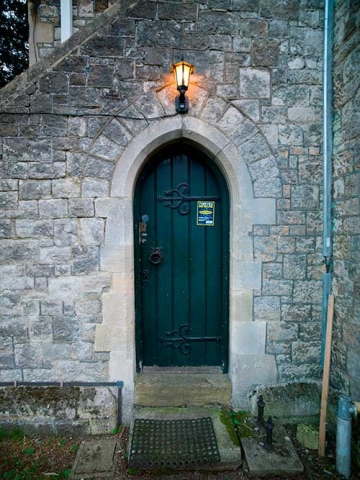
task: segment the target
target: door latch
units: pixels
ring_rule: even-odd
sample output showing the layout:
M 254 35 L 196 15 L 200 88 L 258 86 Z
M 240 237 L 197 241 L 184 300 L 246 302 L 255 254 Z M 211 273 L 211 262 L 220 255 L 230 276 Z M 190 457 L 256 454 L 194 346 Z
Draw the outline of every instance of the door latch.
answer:
M 145 243 L 146 241 L 147 233 L 147 226 L 146 222 L 143 222 L 143 221 L 139 223 L 139 243 L 140 245 Z

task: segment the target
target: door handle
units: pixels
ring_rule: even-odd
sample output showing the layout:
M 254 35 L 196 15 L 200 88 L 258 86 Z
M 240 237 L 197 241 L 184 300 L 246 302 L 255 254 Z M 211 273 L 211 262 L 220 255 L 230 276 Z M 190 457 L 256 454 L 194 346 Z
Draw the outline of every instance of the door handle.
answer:
M 149 259 L 152 264 L 157 265 L 161 263 L 163 259 L 163 254 L 161 248 L 157 247 L 151 249 L 151 253 Z

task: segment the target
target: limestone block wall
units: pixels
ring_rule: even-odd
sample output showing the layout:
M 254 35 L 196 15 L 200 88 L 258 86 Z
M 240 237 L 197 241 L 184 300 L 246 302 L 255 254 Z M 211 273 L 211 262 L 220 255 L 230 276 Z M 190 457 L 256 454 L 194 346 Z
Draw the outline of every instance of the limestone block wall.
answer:
M 60 0 L 31 0 L 28 2 L 29 20 L 29 56 L 30 66 L 54 52 L 54 50 L 61 42 L 61 25 Z M 92 22 L 95 16 L 102 12 L 118 0 L 72 0 L 73 8 L 73 31 L 76 32 L 82 27 Z
M 360 253 L 360 165 L 359 161 L 360 151 L 359 77 L 360 63 L 360 5 L 356 2 L 345 0 L 336 3 L 335 27 L 334 62 L 335 113 L 334 118 L 334 280 L 333 285 L 335 296 L 335 322 L 332 383 L 335 388 L 352 396 L 355 401 L 360 397 L 360 271 L 359 263 Z
M 117 411 L 118 407 L 117 388 L 110 387 L 58 386 L 10 386 L 2 387 L 0 389 L 0 427 L 5 430 L 12 430 L 19 426 L 24 434 L 34 436 L 48 434 L 67 435 L 72 436 L 92 434 L 108 434 L 117 428 Z
M 4 380 L 124 380 L 124 409 L 131 407 L 135 371 L 132 197 L 137 174 L 150 154 L 168 142 L 181 140 L 195 143 L 217 162 L 228 181 L 231 200 L 230 227 L 230 371 L 234 405 L 245 406 L 252 386 L 320 378 L 321 277 L 323 270 L 321 250 L 321 114 L 322 2 L 318 0 L 263 0 L 244 2 L 235 0 L 174 2 L 141 1 L 117 3 L 61 46 L 0 92 L 1 111 L 0 250 L 0 377 Z M 168 68 L 182 56 L 196 67 L 188 93 L 190 104 L 189 114 L 181 116 L 174 112 L 175 85 Z

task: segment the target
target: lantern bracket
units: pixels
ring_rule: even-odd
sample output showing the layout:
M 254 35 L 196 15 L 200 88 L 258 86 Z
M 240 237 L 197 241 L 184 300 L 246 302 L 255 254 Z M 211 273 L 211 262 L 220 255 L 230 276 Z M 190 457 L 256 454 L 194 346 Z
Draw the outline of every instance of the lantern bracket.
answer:
M 171 66 L 171 72 L 175 74 L 175 79 L 179 96 L 175 100 L 175 108 L 178 113 L 188 113 L 188 100 L 185 94 L 188 89 L 190 76 L 194 71 L 194 66 L 187 62 L 182 58 L 180 62 L 176 63 Z
M 188 99 L 185 95 L 186 90 L 179 90 L 180 95 L 176 97 L 175 102 L 175 108 L 177 113 L 187 113 L 188 111 Z

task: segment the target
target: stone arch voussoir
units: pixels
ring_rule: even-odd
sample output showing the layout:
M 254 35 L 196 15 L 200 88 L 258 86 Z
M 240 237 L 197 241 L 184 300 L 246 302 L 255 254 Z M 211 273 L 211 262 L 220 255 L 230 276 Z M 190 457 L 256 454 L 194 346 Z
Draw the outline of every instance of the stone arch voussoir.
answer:
M 225 139 L 221 144 L 228 143 L 236 147 L 239 160 L 244 162 L 248 169 L 255 197 L 276 198 L 282 196 L 282 187 L 280 174 L 273 149 L 267 138 L 259 127 L 239 105 L 233 103 L 198 86 L 194 86 L 191 90 L 189 114 L 183 119 L 184 123 L 192 118 L 196 118 L 209 128 L 213 127 L 217 137 L 222 134 Z M 152 89 L 138 97 L 131 105 L 116 113 L 102 124 L 90 145 L 82 174 L 83 177 L 93 177 L 102 178 L 108 181 L 112 178 L 115 166 L 131 142 L 141 142 L 141 135 L 154 125 L 158 126 L 160 122 L 171 121 L 174 125 L 182 118 L 174 113 L 174 99 L 177 93 L 172 83 L 165 87 L 158 90 Z M 216 155 L 218 149 L 214 148 L 209 152 Z

